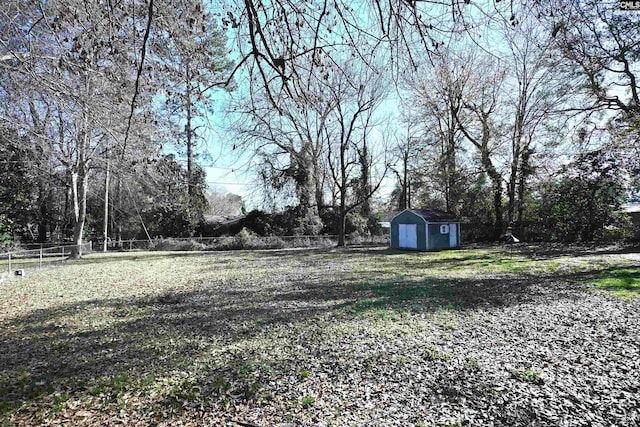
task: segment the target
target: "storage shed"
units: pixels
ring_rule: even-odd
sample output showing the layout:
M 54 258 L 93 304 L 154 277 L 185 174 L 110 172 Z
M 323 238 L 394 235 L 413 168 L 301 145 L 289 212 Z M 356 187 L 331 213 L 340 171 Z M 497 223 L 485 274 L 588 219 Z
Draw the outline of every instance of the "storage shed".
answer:
M 412 249 L 422 251 L 429 251 L 456 248 L 460 248 L 460 220 L 456 219 L 454 215 L 443 211 L 428 209 L 408 209 L 399 213 L 391 220 L 390 239 L 391 247 L 397 249 Z

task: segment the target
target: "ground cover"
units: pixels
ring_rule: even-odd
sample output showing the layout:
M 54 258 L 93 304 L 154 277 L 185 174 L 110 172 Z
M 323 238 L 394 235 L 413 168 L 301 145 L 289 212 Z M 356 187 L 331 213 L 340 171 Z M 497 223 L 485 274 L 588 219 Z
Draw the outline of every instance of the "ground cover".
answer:
M 640 254 L 599 251 L 563 251 L 528 247 L 507 251 L 491 248 L 433 253 L 408 253 L 377 249 L 248 251 L 205 253 L 132 252 L 112 255 L 94 254 L 63 267 L 4 281 L 0 291 L 0 420 L 6 425 L 467 425 L 637 425 L 640 421 L 640 308 L 637 285 Z

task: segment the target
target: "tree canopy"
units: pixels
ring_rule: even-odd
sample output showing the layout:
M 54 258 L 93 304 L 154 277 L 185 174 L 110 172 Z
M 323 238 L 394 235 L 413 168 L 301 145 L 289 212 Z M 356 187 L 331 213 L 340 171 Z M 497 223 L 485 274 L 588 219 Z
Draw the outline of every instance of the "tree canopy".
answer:
M 35 240 L 68 239 L 79 245 L 85 236 L 146 237 L 153 235 L 193 235 L 202 226 L 207 211 L 226 211 L 208 203 L 227 203 L 227 198 L 208 197 L 206 171 L 200 159 L 215 144 L 226 158 L 244 157 L 270 208 L 297 213 L 295 234 L 317 234 L 336 222 L 342 245 L 349 217 L 374 232 L 379 218 L 399 204 L 445 209 L 468 219 L 471 239 L 497 239 L 510 225 L 529 238 L 547 238 L 549 233 L 533 232 L 565 223 L 547 204 L 567 202 L 550 196 L 548 191 L 574 191 L 579 180 L 566 178 L 570 170 L 583 170 L 597 151 L 599 158 L 622 159 L 609 173 L 615 175 L 616 196 L 608 201 L 613 209 L 637 188 L 639 113 L 640 16 L 621 10 L 616 0 L 530 0 L 523 2 L 401 0 L 326 1 L 240 0 L 225 2 L 142 0 L 111 2 L 84 0 L 42 2 L 7 0 L 0 12 L 0 113 L 3 209 L 4 227 Z M 596 238 L 598 231 L 571 233 L 558 231 L 550 234 L 569 240 Z M 227 121 L 226 134 L 214 139 L 212 118 Z M 602 228 L 612 221 L 611 215 L 595 215 Z M 232 91 L 231 102 L 220 103 L 220 91 Z

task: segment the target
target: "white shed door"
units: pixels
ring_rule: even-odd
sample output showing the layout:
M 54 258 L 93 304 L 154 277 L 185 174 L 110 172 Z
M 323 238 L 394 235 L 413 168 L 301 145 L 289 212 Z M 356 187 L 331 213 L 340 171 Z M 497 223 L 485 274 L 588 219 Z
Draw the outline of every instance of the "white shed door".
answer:
M 417 249 L 417 224 L 399 224 L 399 247 L 404 248 L 408 248 Z
M 456 247 L 458 246 L 457 229 L 457 224 L 450 224 L 449 227 L 449 233 L 450 247 Z

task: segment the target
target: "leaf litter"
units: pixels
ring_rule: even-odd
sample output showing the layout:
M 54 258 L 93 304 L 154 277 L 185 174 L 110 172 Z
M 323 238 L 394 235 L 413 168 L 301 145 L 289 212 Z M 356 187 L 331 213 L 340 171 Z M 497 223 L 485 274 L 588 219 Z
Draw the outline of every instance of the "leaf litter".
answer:
M 4 283 L 0 314 L 0 414 L 6 425 L 225 425 L 229 426 L 376 425 L 638 425 L 640 421 L 640 320 L 638 298 L 622 299 L 589 285 L 589 280 L 610 269 L 638 266 L 638 254 L 554 254 L 542 258 L 524 252 L 512 254 L 492 248 L 430 254 L 402 253 L 378 249 L 356 249 L 340 251 L 274 251 L 203 254 L 138 253 L 134 256 L 90 257 L 72 266 Z

